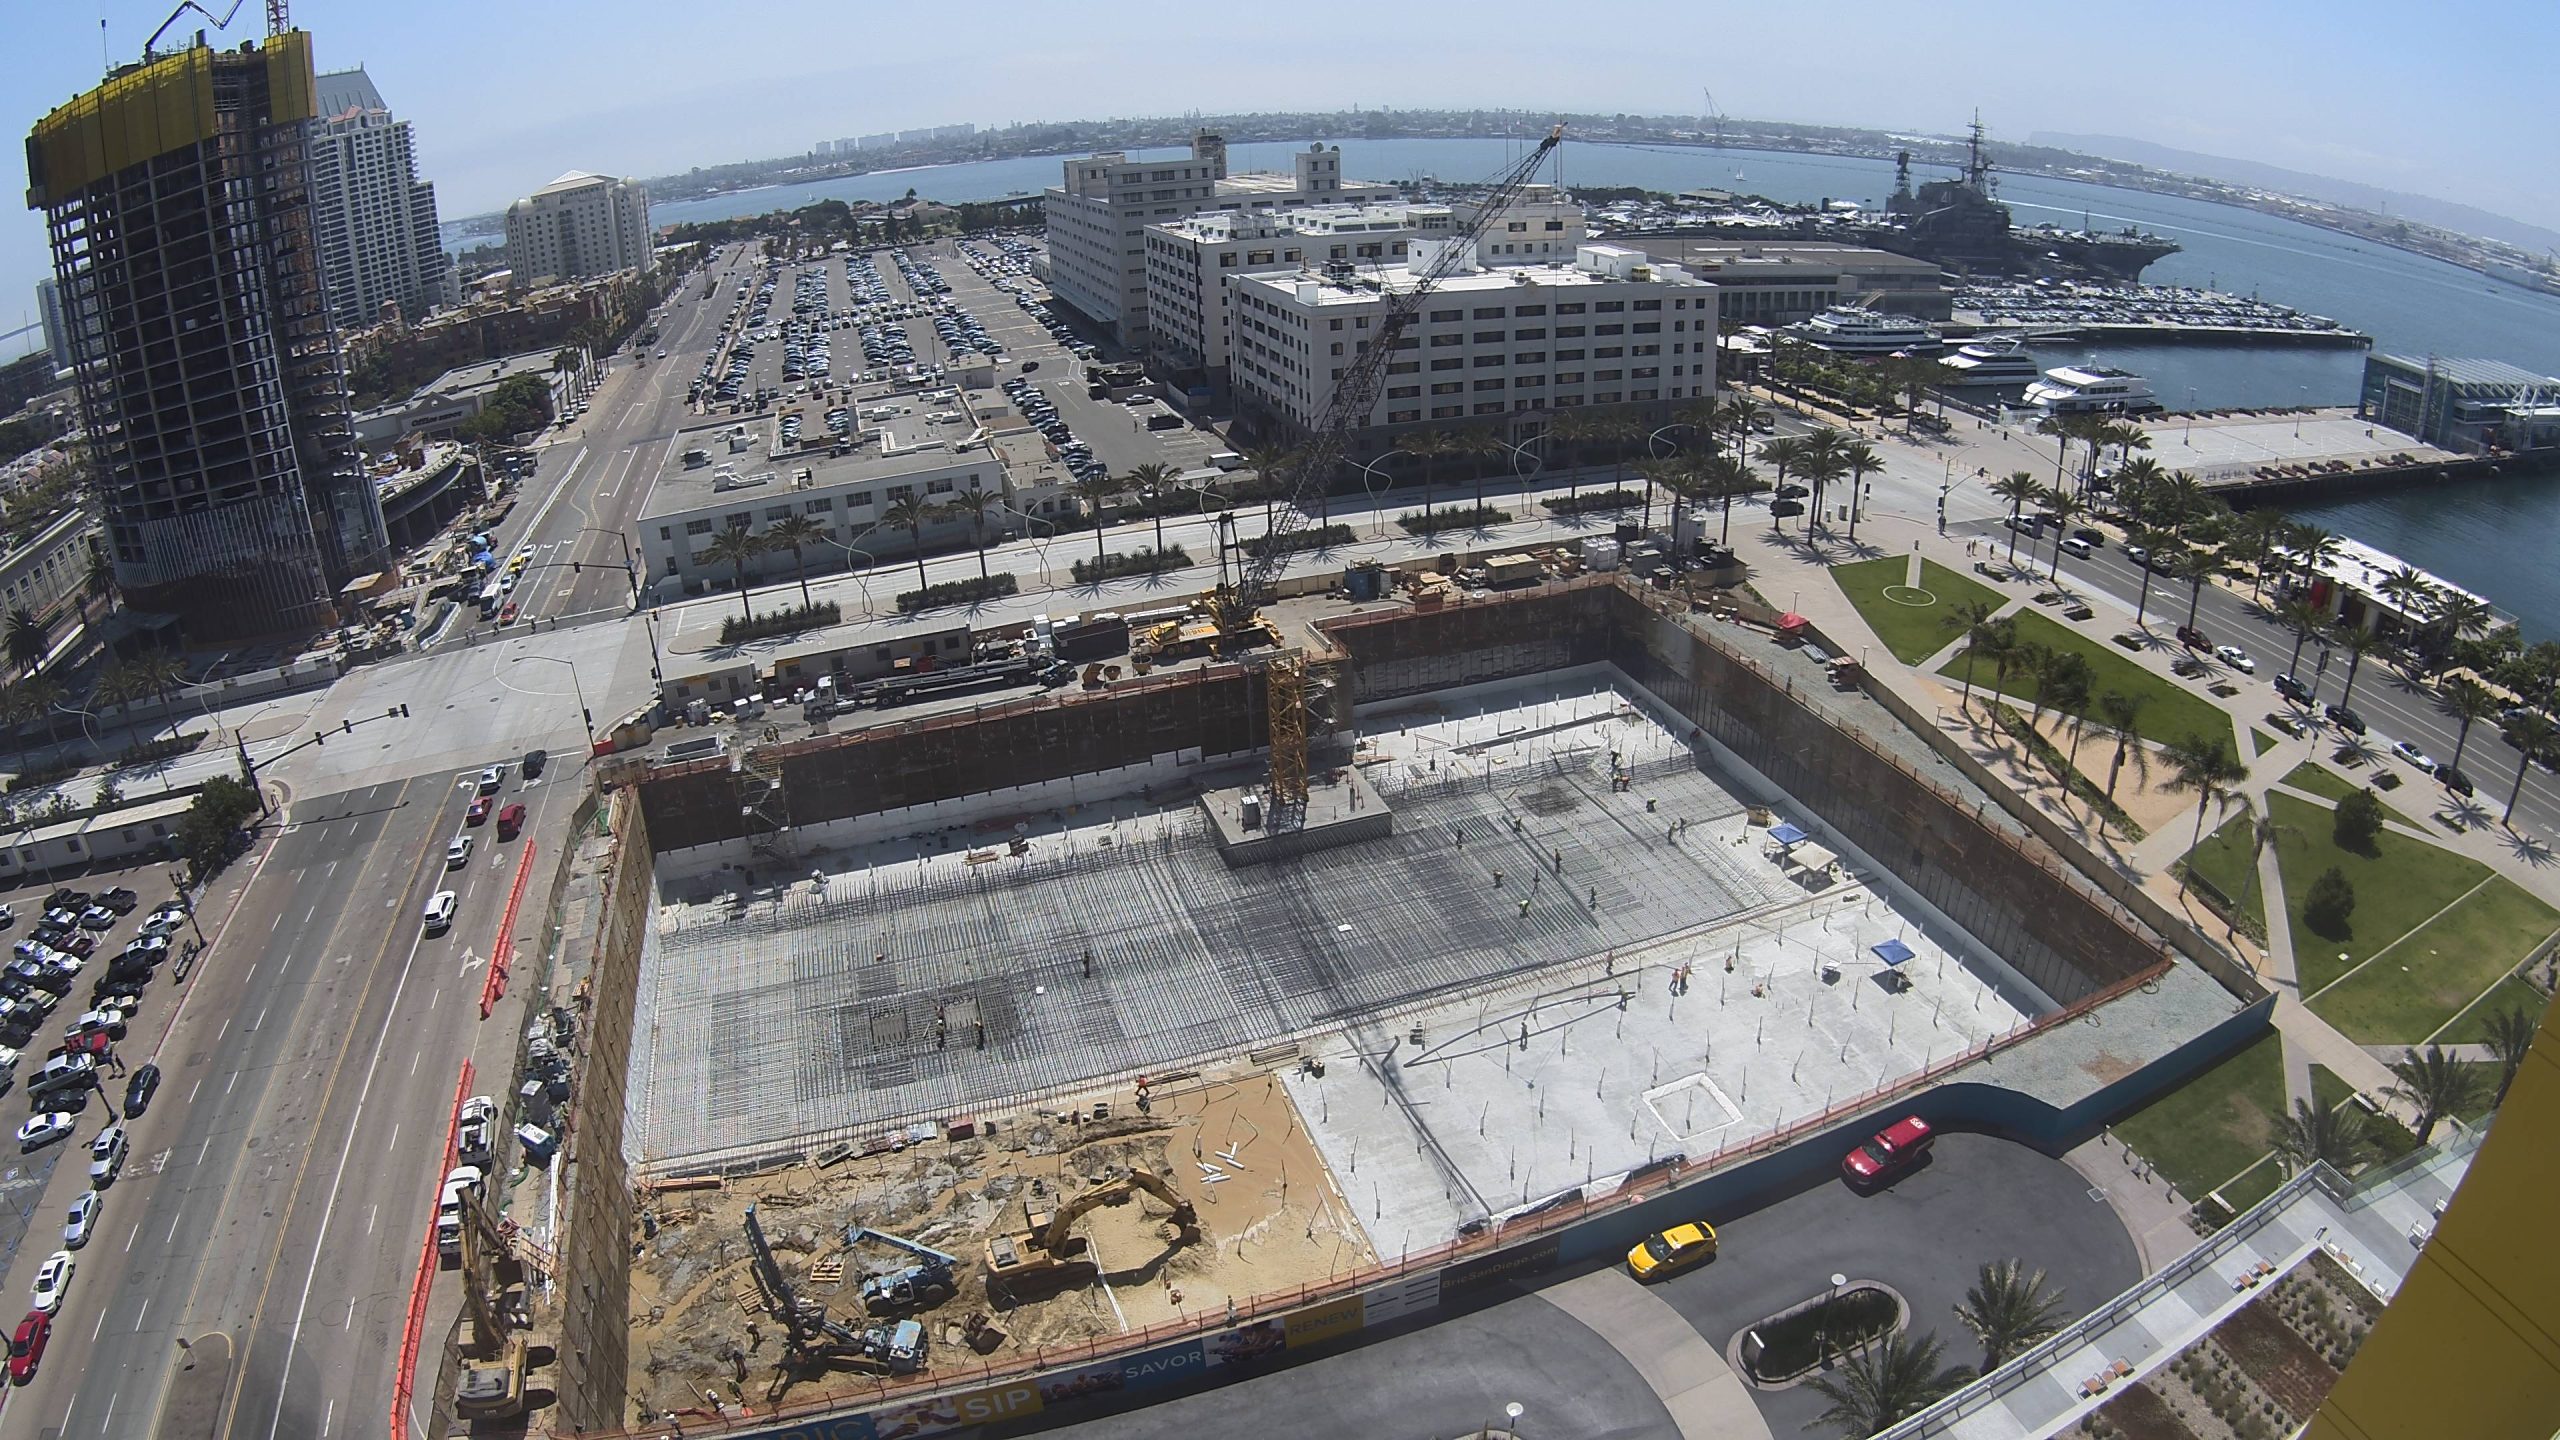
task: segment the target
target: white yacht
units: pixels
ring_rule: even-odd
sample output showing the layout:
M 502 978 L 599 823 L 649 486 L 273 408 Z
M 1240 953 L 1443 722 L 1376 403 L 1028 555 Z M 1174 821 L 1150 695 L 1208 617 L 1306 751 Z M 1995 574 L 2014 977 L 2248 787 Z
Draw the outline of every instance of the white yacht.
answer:
M 1973 340 L 1938 361 L 1948 372 L 1943 383 L 1953 387 L 1996 387 L 2025 385 L 2038 380 L 2040 372 L 2034 357 L 2022 341 L 2012 336 Z
M 1915 317 L 1882 313 L 1861 307 L 1843 306 L 1828 308 L 1808 320 L 1784 328 L 1788 334 L 1821 348 L 1846 355 L 1874 357 L 1900 352 L 1935 349 L 1941 341 L 1937 333 Z
M 2147 413 L 2162 409 L 2147 380 L 2126 370 L 2096 366 L 2063 366 L 2050 369 L 2024 392 L 2024 404 L 2052 414 L 2116 413 Z

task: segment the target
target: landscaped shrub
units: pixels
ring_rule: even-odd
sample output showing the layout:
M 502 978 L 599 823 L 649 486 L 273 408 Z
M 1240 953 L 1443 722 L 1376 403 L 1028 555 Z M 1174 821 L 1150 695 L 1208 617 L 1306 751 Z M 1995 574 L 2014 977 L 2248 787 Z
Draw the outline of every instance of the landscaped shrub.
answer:
M 749 619 L 743 616 L 727 616 L 722 623 L 720 638 L 722 644 L 734 644 L 836 624 L 840 622 L 840 607 L 834 602 L 818 602 L 808 606 L 762 612 Z
M 1016 595 L 1019 589 L 1017 577 L 1011 571 L 931 585 L 919 590 L 904 592 L 897 596 L 897 607 L 902 614 L 945 605 L 975 604 L 988 600 Z
M 2339 867 L 2333 865 L 2325 870 L 2313 881 L 2305 900 L 2304 921 L 2314 932 L 2333 939 L 2344 939 L 2348 934 L 2348 923 L 2356 902 L 2353 886 Z
M 1540 503 L 1554 515 L 1563 516 L 1602 510 L 1632 509 L 1642 505 L 1643 497 L 1639 491 L 1628 487 L 1547 498 Z
M 1291 554 L 1349 544 L 1355 540 L 1356 532 L 1352 526 L 1338 523 L 1301 530 L 1280 538 L 1276 547 L 1278 553 Z M 1240 543 L 1237 548 L 1253 554 L 1267 553 L 1269 537 L 1259 537 Z
M 1153 574 L 1187 567 L 1191 562 L 1183 547 L 1177 544 L 1167 546 L 1160 550 L 1149 548 L 1127 553 L 1112 552 L 1095 561 L 1078 560 L 1071 568 L 1075 582 L 1089 584 L 1127 576 Z
M 1411 535 L 1424 536 L 1451 530 L 1485 528 L 1510 521 L 1513 515 L 1490 505 L 1437 510 L 1431 513 L 1413 512 L 1399 516 L 1397 523 Z
M 2336 807 L 2333 824 L 2333 838 L 2339 848 L 2356 854 L 2369 855 L 2376 853 L 2376 841 L 2384 822 L 2384 813 L 2377 798 L 2368 790 L 2360 789 L 2341 799 Z
M 1752 1371 L 1764 1380 L 1786 1378 L 1811 1369 L 1826 1355 L 1854 1349 L 1892 1330 L 1900 1310 L 1892 1295 L 1880 1289 L 1863 1287 L 1843 1292 L 1835 1298 L 1752 1328 L 1763 1346 L 1751 1363 Z

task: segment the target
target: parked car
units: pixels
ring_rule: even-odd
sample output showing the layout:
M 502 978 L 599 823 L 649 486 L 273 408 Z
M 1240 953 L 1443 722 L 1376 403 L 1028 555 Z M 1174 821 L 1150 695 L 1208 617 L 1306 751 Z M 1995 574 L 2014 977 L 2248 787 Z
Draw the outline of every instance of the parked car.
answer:
M 1883 1130 L 1843 1156 L 1842 1172 L 1852 1186 L 1878 1186 L 1923 1161 L 1929 1153 L 1935 1133 L 1925 1120 L 1917 1116 L 1908 1116 Z
M 461 1108 L 457 1133 L 457 1156 L 465 1165 L 484 1166 L 493 1155 L 497 1109 L 492 1096 L 481 1095 L 468 1098 Z
M 94 1189 L 80 1193 L 71 1204 L 63 1233 L 63 1245 L 66 1250 L 76 1250 L 84 1247 L 94 1233 L 103 1202 L 98 1192 Z
M 2253 675 L 2256 669 L 2256 661 L 2237 645 L 2223 644 L 2214 647 L 2214 656 L 2228 667 L 2241 673 Z
M 2473 796 L 2476 788 L 2469 776 L 2450 764 L 2440 764 L 2432 768 L 2433 776 L 2449 790 L 2466 798 Z
M 35 1377 L 48 1342 L 52 1316 L 43 1310 L 31 1310 L 13 1333 L 10 1343 L 8 1367 L 10 1380 L 17 1385 L 29 1384 Z
M 2290 673 L 2277 676 L 2273 683 L 2280 696 L 2293 703 L 2306 704 L 2310 703 L 2311 693 L 2309 687 Z
M 1640 1280 L 1663 1278 L 1713 1258 L 1717 1251 L 1717 1238 L 1711 1223 L 1699 1220 L 1674 1226 L 1648 1236 L 1628 1252 L 1627 1259 L 1632 1274 Z
M 119 915 L 128 914 L 138 906 L 139 897 L 132 889 L 118 886 L 101 893 L 96 899 L 96 904 Z
M 2325 714 L 2330 723 L 2342 731 L 2360 736 L 2366 733 L 2368 727 L 2361 715 L 2349 708 L 2333 703 L 2325 707 Z
M 2414 743 L 2406 740 L 2396 740 L 2390 746 L 2392 753 L 2405 762 L 2424 772 L 2433 773 L 2437 767 L 2436 762 Z
M 32 1296 L 35 1309 L 48 1314 L 59 1313 L 76 1269 L 76 1258 L 67 1250 L 58 1250 L 46 1259 L 40 1267 L 33 1288 Z
M 93 1138 L 90 1149 L 92 1157 L 88 1174 L 94 1187 L 103 1188 L 113 1183 L 128 1153 L 128 1139 L 124 1125 L 120 1122 L 108 1126 Z
M 31 1152 L 63 1139 L 71 1134 L 76 1124 L 75 1115 L 64 1111 L 52 1111 L 34 1115 L 18 1128 L 17 1137 L 23 1152 Z

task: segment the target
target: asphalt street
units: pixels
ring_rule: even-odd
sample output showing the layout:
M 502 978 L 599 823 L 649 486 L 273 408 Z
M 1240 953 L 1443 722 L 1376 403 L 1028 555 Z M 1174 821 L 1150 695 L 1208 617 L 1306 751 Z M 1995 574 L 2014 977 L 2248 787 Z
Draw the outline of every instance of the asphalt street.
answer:
M 2213 676 L 2240 685 L 2259 713 L 2288 711 L 2318 723 L 2318 709 L 2345 697 L 2370 727 L 2364 741 L 2373 766 L 2398 770 L 2406 786 L 2441 798 L 2420 808 L 2433 809 L 2454 798 L 2433 779 L 2389 753 L 2392 740 L 2409 740 L 2437 761 L 2453 758 L 2459 726 L 2422 687 L 2377 655 L 2369 654 L 2357 670 L 2351 696 L 2347 688 L 2348 655 L 2332 651 L 2318 636 L 2302 647 L 2298 675 L 2314 689 L 2316 704 L 2309 710 L 2290 705 L 2271 686 L 2295 655 L 2295 635 L 2273 618 L 2271 606 L 2214 585 L 2205 586 L 2196 611 L 2196 625 L 2214 644 L 2235 643 L 2256 661 L 2255 676 L 2235 672 L 2204 654 Z M 2492 823 L 2502 813 L 2521 760 L 2491 719 L 2473 725 L 2460 765 L 2478 787 L 2472 805 L 2479 823 Z M 2143 574 L 2113 543 L 2086 558 L 2063 554 L 2059 571 L 2064 580 L 2081 592 L 2104 597 L 2127 624 L 2142 606 Z M 2517 828 L 2545 838 L 2560 834 L 2560 798 L 2549 771 L 2527 772 L 2515 814 Z M 2160 647 L 2178 649 L 2173 631 L 2186 622 L 2192 590 L 2184 581 L 2151 576 L 2146 621 Z M 1978 520 L 1951 527 L 1951 534 L 1979 533 L 2005 560 L 2009 531 L 1994 520 Z M 2038 575 L 2052 571 L 2051 536 L 2033 547 Z M 2020 537 L 2019 564 L 2028 561 L 2029 541 Z

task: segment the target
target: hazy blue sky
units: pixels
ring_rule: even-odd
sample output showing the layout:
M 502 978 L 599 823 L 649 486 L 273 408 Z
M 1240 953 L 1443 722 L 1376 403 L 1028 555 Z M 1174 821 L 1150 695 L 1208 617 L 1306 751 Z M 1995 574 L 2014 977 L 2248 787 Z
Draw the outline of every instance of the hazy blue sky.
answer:
M 640 175 L 801 150 L 818 138 L 948 123 L 1349 106 L 1492 106 L 1589 111 L 1696 112 L 1702 84 L 1734 116 L 1954 131 L 1978 108 L 1996 135 L 2022 139 L 2036 129 L 2112 132 L 2454 199 L 2560 227 L 2548 62 L 2560 43 L 2560 5 L 2454 0 L 2423 6 L 2340 0 L 2070 5 L 1984 0 L 1942 6 L 1814 0 L 1584 8 L 1507 0 L 1438 7 L 1317 0 L 1248 10 L 1211 3 L 967 0 L 957 4 L 781 3 L 297 0 L 293 18 L 313 34 L 320 69 L 364 65 L 396 112 L 415 123 L 421 163 L 448 218 L 489 210 L 571 168 Z M 11 60 L 0 84 L 15 134 L 101 76 L 102 52 L 129 61 L 169 10 L 163 0 L 17 1 L 7 19 Z M 0 218 L 0 330 L 15 328 L 47 266 L 39 217 L 14 204 Z M 234 21 L 233 40 L 258 32 L 262 7 L 250 0 Z M 22 148 L 8 146 L 12 193 L 23 196 Z M 190 12 L 172 37 L 205 22 Z

